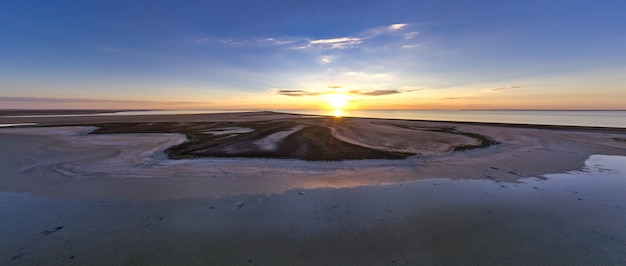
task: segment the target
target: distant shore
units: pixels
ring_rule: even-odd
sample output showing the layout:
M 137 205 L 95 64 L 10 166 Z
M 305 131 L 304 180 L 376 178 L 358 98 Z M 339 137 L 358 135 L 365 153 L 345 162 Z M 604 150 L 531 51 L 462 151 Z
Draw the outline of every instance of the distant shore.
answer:
M 540 126 L 562 126 L 566 128 L 575 128 L 580 127 L 601 129 L 605 128 L 612 129 L 626 129 L 626 111 L 622 110 L 345 110 L 343 117 L 360 118 L 391 119 L 425 121 L 471 123 L 520 126 L 525 127 Z M 262 111 L 240 110 L 172 110 L 168 109 L 158 110 L 71 110 L 26 110 L 0 109 L 0 121 L 9 118 L 79 117 L 90 116 L 153 116 L 176 115 L 196 115 L 203 114 L 260 112 Z M 333 110 L 276 110 L 272 111 L 263 111 L 271 113 L 310 116 L 334 116 Z
M 111 113 L 129 111 L 148 111 L 146 110 L 140 110 L 118 109 L 0 109 L 0 116 L 20 116 L 43 115 L 57 115 L 80 114 L 90 114 L 107 113 Z

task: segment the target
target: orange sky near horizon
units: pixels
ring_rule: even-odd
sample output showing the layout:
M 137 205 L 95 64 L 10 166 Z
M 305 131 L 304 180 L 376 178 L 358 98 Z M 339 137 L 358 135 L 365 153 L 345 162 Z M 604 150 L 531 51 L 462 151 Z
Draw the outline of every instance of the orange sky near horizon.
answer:
M 179 109 L 250 110 L 297 110 L 302 109 L 317 110 L 321 109 L 328 110 L 340 109 L 349 110 L 353 109 L 408 110 L 482 110 L 486 109 L 523 110 L 535 109 L 544 110 L 626 110 L 623 99 L 626 99 L 626 93 L 616 96 L 616 92 L 602 93 L 601 91 L 584 93 L 571 93 L 568 97 L 564 97 L 559 93 L 533 93 L 528 89 L 524 92 L 516 92 L 512 90 L 505 92 L 483 92 L 459 94 L 460 96 L 449 96 L 458 94 L 441 94 L 437 91 L 424 90 L 394 95 L 373 96 L 347 95 L 345 106 L 337 106 L 330 103 L 327 95 L 303 96 L 289 96 L 260 93 L 247 96 L 215 98 L 208 97 L 204 98 L 188 99 L 184 98 L 174 101 L 169 101 L 157 98 L 153 100 L 113 100 L 58 98 L 12 98 L 8 100 L 0 98 L 1 109 Z

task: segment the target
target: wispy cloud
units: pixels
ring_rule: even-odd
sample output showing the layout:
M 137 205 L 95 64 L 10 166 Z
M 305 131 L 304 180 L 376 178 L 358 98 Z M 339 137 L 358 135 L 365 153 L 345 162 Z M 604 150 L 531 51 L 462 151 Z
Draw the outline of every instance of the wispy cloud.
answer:
M 358 71 L 350 71 L 345 73 L 345 76 L 353 78 L 363 79 L 372 80 L 390 80 L 394 78 L 395 77 L 391 74 L 387 73 L 374 73 Z
M 278 46 L 287 46 L 298 49 L 337 49 L 341 50 L 360 47 L 366 41 L 385 34 L 393 34 L 399 36 L 399 38 L 407 40 L 416 37 L 419 32 L 405 32 L 405 29 L 411 24 L 401 23 L 372 28 L 357 34 L 339 37 L 315 39 L 304 37 L 289 37 L 277 38 L 273 37 L 257 40 L 240 41 L 227 39 L 204 38 L 194 40 L 198 43 L 209 42 L 215 42 L 233 46 L 270 44 Z
M 321 39 L 313 40 L 308 43 L 308 47 L 316 47 L 336 49 L 341 49 L 352 48 L 357 46 L 362 43 L 362 38 L 352 37 L 340 37 L 342 38 Z
M 99 99 L 76 98 L 56 98 L 36 97 L 0 97 L 0 101 L 9 101 L 32 102 L 55 102 L 59 103 L 80 102 L 110 102 L 113 100 Z
M 420 33 L 417 32 L 408 32 L 410 33 L 405 33 L 404 35 L 404 39 L 409 40 L 409 39 L 413 39 L 415 37 Z
M 284 38 L 273 37 L 253 39 L 246 39 L 242 40 L 232 39 L 227 39 L 210 37 L 194 38 L 193 42 L 197 44 L 218 44 L 226 46 L 235 47 L 251 47 L 284 46 L 291 45 L 303 42 L 303 38 L 290 37 Z
M 222 39 L 209 37 L 206 37 L 202 38 L 197 38 L 193 40 L 194 42 L 198 44 L 215 43 L 224 45 L 229 46 L 247 46 L 249 45 L 254 41 L 250 40 L 242 40 L 226 39 Z
M 372 90 L 368 91 L 358 90 L 353 90 L 349 92 L 349 94 L 354 95 L 373 96 L 382 96 L 386 95 L 397 94 L 405 92 L 407 92 L 408 91 L 390 90 Z
M 375 27 L 353 35 L 330 38 L 320 38 L 316 39 L 308 37 L 270 37 L 254 39 L 228 39 L 212 37 L 206 37 L 196 38 L 191 41 L 197 44 L 219 44 L 232 47 L 246 47 L 269 46 L 282 46 L 299 49 L 345 49 L 356 48 L 363 44 L 364 41 L 375 38 L 381 35 L 388 34 L 393 34 L 402 39 L 410 39 L 415 37 L 419 33 L 415 32 L 405 32 L 410 24 L 402 23 L 398 23 L 385 26 Z
M 326 64 L 329 63 L 331 63 L 333 60 L 334 59 L 330 56 L 323 56 L 320 58 L 320 62 L 321 61 Z
M 174 101 L 158 101 L 136 100 L 119 100 L 105 99 L 83 98 L 58 98 L 36 97 L 0 97 L 0 102 L 21 102 L 44 103 L 79 103 L 83 104 L 88 103 L 159 103 L 182 104 L 194 104 L 201 103 L 205 104 L 208 102 Z
M 151 109 L 172 108 L 176 109 L 183 108 L 204 108 L 210 106 L 215 102 L 169 101 L 130 100 L 95 99 L 91 98 L 58 98 L 36 97 L 0 97 L 0 106 L 9 109 L 91 109 Z
M 371 78 L 380 79 L 387 79 L 391 78 L 391 75 L 390 74 L 382 73 L 369 73 L 363 72 L 351 71 L 346 73 L 347 76 L 356 77 L 366 79 L 373 79 Z
M 501 91 L 514 89 L 523 88 L 523 86 L 511 86 L 507 87 L 503 87 L 491 88 L 486 91 L 492 92 L 496 92 Z
M 402 32 L 405 32 L 405 29 L 409 27 L 410 24 L 402 23 L 398 23 L 400 24 L 395 24 L 384 26 L 376 27 L 368 29 L 357 35 L 363 39 L 371 39 L 377 37 L 381 35 L 389 34 L 393 34 L 396 35 Z M 405 34 L 401 34 L 402 37 Z
M 326 89 L 320 90 L 312 90 L 290 89 L 270 89 L 269 92 L 275 94 L 287 96 L 316 96 L 328 94 L 342 94 L 360 96 L 380 96 L 411 92 L 411 90 L 404 91 L 400 90 L 387 89 L 371 90 L 355 90 L 343 91 L 343 86 L 330 86 Z
M 408 45 L 404 45 L 400 48 L 405 49 L 411 49 L 420 47 L 420 45 L 418 44 L 406 44 Z
M 393 24 L 387 27 L 391 31 L 395 31 L 400 30 L 406 27 L 409 24 L 400 23 L 402 24 Z
M 381 35 L 388 34 L 395 34 L 404 30 L 410 25 L 405 23 L 399 23 L 390 25 L 372 28 L 351 36 L 340 37 L 336 38 L 322 39 L 311 40 L 307 45 L 299 48 L 313 48 L 340 49 L 355 48 L 360 46 L 364 42 L 368 40 L 373 39 Z M 410 39 L 417 36 L 418 32 L 409 32 L 400 34 L 402 39 Z
M 296 42 L 296 39 L 292 38 L 288 39 L 282 38 L 273 38 L 269 37 L 271 38 L 266 38 L 262 40 L 264 41 L 271 44 L 280 46 L 292 44 Z
M 269 89 L 270 93 L 282 95 L 287 96 L 316 96 L 324 94 L 325 93 L 320 92 L 304 90 L 286 89 Z

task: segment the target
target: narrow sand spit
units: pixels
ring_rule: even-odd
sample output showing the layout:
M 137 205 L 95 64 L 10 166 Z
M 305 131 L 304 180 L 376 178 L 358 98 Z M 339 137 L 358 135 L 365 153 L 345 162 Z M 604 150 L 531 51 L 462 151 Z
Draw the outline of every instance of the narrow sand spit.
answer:
M 219 135 L 236 134 L 240 134 L 252 132 L 255 130 L 250 128 L 232 127 L 228 127 L 226 128 L 220 128 L 209 131 L 205 131 L 204 133 L 208 134 Z
M 290 135 L 302 129 L 304 127 L 300 125 L 287 130 L 278 132 L 269 135 L 261 139 L 254 142 L 252 143 L 255 145 L 259 147 L 263 150 L 269 151 L 274 150 L 276 149 L 279 142 Z
M 336 127 L 334 134 L 340 139 L 352 143 L 367 147 L 391 151 L 414 153 L 420 155 L 432 155 L 444 153 L 448 151 L 455 145 L 478 145 L 477 140 L 465 136 L 448 133 L 448 134 L 433 131 L 433 124 L 416 122 L 410 123 L 404 123 L 401 121 L 397 121 L 366 119 L 355 119 L 346 121 L 344 126 Z
M 8 127 L 23 126 L 29 126 L 36 125 L 36 123 L 17 123 L 15 124 L 0 124 L 0 128 L 4 127 Z

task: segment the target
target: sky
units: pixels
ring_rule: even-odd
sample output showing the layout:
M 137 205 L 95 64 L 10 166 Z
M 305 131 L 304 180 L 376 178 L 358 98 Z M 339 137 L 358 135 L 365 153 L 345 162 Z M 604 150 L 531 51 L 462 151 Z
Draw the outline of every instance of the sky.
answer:
M 626 0 L 512 1 L 404 1 L 396 0 L 380 1 L 354 0 L 340 1 L 179 1 L 53 1 L 5 0 L 0 2 L 0 109 L 82 109 L 208 109 L 271 110 L 294 109 L 482 109 L 579 109 L 626 110 Z

